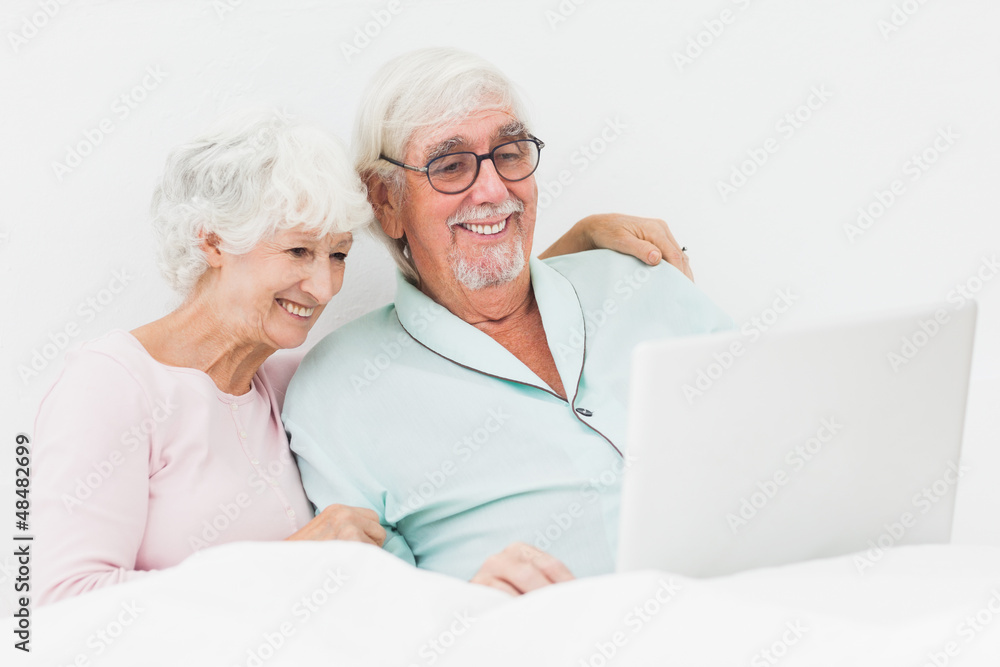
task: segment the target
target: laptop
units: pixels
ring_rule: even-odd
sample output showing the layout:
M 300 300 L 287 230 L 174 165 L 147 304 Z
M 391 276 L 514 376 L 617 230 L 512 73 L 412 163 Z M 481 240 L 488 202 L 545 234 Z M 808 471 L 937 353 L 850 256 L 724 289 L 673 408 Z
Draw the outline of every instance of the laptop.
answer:
M 643 343 L 633 352 L 629 412 L 628 451 L 634 462 L 624 473 L 617 570 L 659 569 L 691 577 L 713 577 L 750 569 L 854 553 L 858 572 L 874 567 L 886 549 L 900 544 L 949 543 L 957 485 L 964 472 L 960 455 L 976 314 L 975 302 L 956 308 L 952 305 L 864 317 L 848 323 L 762 332 L 756 329 Z

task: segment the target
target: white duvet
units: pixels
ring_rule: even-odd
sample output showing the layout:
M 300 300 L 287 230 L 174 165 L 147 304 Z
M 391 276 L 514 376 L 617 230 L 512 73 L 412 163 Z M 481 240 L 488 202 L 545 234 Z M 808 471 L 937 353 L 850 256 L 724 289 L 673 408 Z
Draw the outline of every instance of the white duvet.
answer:
M 889 666 L 1000 665 L 1000 548 L 927 546 L 893 548 L 860 573 L 856 556 L 803 563 L 709 580 L 693 580 L 655 571 L 598 577 L 557 585 L 515 599 L 494 590 L 412 568 L 377 548 L 343 542 L 301 543 L 239 543 L 206 550 L 176 567 L 146 578 L 34 611 L 31 655 L 12 650 L 14 664 L 47 665 L 195 666 L 364 665 L 555 665 L 602 667 L 614 665 Z

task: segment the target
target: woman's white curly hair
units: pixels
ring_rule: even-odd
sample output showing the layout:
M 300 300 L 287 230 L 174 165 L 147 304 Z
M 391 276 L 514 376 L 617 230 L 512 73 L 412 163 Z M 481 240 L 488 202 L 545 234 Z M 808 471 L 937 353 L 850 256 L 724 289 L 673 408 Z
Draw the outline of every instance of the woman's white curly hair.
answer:
M 183 296 L 189 295 L 208 266 L 200 243 L 210 234 L 218 238 L 221 251 L 242 255 L 280 230 L 300 226 L 320 236 L 353 231 L 369 224 L 373 217 L 365 188 L 354 169 L 343 144 L 323 130 L 293 121 L 287 114 L 272 110 L 247 112 L 225 117 L 206 133 L 172 151 L 167 159 L 164 175 L 153 196 L 151 206 L 153 225 L 159 248 L 158 265 L 169 284 Z

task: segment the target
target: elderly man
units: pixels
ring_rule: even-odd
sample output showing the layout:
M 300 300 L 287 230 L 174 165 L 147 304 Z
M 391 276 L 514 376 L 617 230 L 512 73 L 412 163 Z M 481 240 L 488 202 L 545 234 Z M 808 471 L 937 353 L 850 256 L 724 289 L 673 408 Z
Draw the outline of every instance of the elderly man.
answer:
M 601 250 L 540 261 L 530 257 L 537 199 L 534 174 L 544 144 L 530 132 L 522 103 L 507 78 L 481 58 L 453 50 L 433 49 L 404 55 L 381 68 L 363 100 L 356 129 L 356 165 L 366 181 L 377 220 L 400 270 L 395 302 L 331 333 L 306 356 L 289 389 L 283 415 L 308 496 L 319 509 L 333 503 L 374 508 L 389 534 L 383 548 L 418 566 L 518 593 L 575 577 L 614 571 L 622 472 L 631 463 L 624 444 L 630 349 L 639 341 L 729 329 L 733 322 L 676 269 L 666 263 L 650 268 L 631 257 Z

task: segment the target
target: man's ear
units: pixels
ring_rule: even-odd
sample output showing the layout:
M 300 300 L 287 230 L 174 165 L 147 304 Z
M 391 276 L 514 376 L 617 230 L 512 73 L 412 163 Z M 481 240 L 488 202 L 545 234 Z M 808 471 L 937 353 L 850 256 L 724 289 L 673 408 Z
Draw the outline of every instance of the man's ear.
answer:
M 389 237 L 396 239 L 402 238 L 404 232 L 401 222 L 400 209 L 401 199 L 393 194 L 391 189 L 381 177 L 376 174 L 370 174 L 366 179 L 369 201 L 373 209 L 374 213 L 382 228 Z
M 222 264 L 222 252 L 219 247 L 221 242 L 220 238 L 214 233 L 201 231 L 199 234 L 200 240 L 200 247 L 204 252 L 207 263 L 214 268 L 219 268 Z

